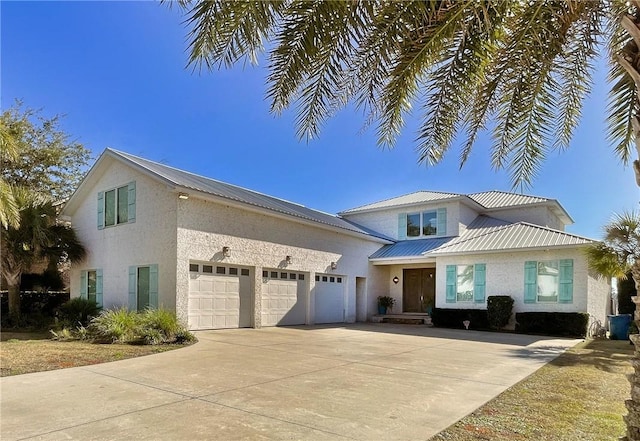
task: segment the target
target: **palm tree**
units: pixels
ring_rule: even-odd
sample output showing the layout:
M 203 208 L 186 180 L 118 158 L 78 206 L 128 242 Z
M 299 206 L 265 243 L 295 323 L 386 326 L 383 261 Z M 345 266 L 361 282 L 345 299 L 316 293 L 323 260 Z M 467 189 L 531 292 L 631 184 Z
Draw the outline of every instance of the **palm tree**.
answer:
M 637 291 L 640 292 L 640 213 L 633 211 L 628 211 L 614 216 L 613 220 L 604 227 L 605 235 L 603 241 L 593 245 L 587 250 L 590 268 L 599 274 L 608 277 L 616 277 L 624 279 L 631 273 Z
M 9 314 L 13 317 L 20 316 L 20 285 L 22 273 L 30 268 L 32 264 L 40 260 L 45 259 L 56 264 L 71 260 L 81 260 L 85 255 L 86 251 L 72 228 L 67 225 L 59 223 L 56 219 L 56 210 L 52 202 L 43 196 L 22 188 L 14 188 L 14 196 L 19 208 L 20 220 L 18 228 L 10 226 L 0 229 L 0 246 L 3 252 L 0 258 L 1 266 L 1 273 L 7 282 L 9 295 Z
M 404 126 L 404 117 L 414 109 L 422 121 L 417 136 L 418 161 L 433 165 L 441 160 L 459 134 L 464 139 L 460 152 L 461 166 L 465 163 L 480 132 L 489 130 L 492 136 L 492 166 L 509 170 L 514 186 L 528 186 L 550 151 L 566 149 L 580 118 L 584 98 L 590 89 L 595 61 L 606 44 L 610 54 L 609 136 L 617 156 L 626 164 L 632 160 L 632 146 L 640 131 L 637 87 L 640 83 L 640 0 L 537 0 L 341 1 L 281 0 L 269 1 L 179 0 L 189 31 L 189 64 L 198 69 L 232 65 L 242 60 L 254 63 L 265 54 L 269 65 L 267 96 L 276 115 L 291 106 L 297 107 L 297 131 L 299 138 L 315 138 L 325 120 L 350 103 L 365 112 L 365 127 L 375 124 L 379 145 L 392 146 Z M 640 161 L 633 162 L 640 186 Z
M 19 223 L 19 211 L 13 193 L 13 187 L 5 180 L 0 175 L 0 228 L 6 228 L 9 226 L 18 227 Z M 7 127 L 4 121 L 0 120 L 0 163 L 15 161 L 19 155 L 19 148 L 14 136 L 9 127 Z

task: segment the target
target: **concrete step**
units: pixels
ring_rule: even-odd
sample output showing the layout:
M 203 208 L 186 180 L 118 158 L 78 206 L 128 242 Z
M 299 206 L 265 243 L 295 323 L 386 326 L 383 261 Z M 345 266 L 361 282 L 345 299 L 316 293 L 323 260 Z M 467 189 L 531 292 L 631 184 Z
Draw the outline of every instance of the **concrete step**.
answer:
M 397 314 L 375 315 L 373 317 L 373 322 L 381 323 L 402 324 L 411 324 L 433 326 L 430 315 L 424 314 L 413 314 L 410 313 L 406 314 Z

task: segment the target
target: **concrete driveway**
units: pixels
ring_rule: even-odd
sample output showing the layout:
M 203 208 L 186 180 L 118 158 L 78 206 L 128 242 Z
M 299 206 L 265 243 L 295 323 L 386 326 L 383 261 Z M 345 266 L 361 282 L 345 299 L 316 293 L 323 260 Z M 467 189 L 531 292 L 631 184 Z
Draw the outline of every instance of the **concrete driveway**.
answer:
M 125 439 L 215 440 L 260 439 L 290 440 L 377 439 L 392 440 L 427 439 L 472 411 L 553 359 L 578 341 L 517 335 L 448 330 L 405 325 L 360 324 L 343 327 L 313 327 L 246 329 L 198 332 L 199 343 L 183 349 L 145 357 L 99 365 L 1 378 L 0 436 L 2 440 L 33 439 L 45 440 L 80 439 L 120 440 Z

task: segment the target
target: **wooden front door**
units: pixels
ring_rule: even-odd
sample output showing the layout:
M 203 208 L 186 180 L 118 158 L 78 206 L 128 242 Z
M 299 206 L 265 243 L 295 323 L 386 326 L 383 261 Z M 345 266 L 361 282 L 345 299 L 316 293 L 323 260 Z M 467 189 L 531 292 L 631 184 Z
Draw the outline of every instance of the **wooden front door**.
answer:
M 414 312 L 419 313 L 430 312 L 435 305 L 435 268 L 422 268 L 418 269 L 403 269 L 403 312 Z

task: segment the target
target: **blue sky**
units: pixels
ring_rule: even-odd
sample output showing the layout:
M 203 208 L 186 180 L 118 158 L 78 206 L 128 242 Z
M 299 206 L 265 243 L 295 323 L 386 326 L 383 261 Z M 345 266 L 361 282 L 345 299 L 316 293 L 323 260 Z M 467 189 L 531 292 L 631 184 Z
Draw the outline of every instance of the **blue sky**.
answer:
M 407 127 L 393 150 L 382 150 L 375 145 L 375 130 L 361 131 L 363 119 L 359 112 L 346 109 L 326 124 L 319 139 L 308 142 L 296 140 L 293 109 L 278 117 L 269 113 L 269 104 L 265 99 L 266 63 L 198 73 L 186 68 L 186 32 L 179 11 L 153 2 L 43 2 L 1 1 L 0 5 L 1 31 L 1 109 L 6 109 L 18 98 L 31 108 L 43 108 L 43 115 L 66 114 L 61 127 L 98 156 L 104 148 L 111 147 L 331 213 L 421 189 L 465 193 L 492 190 L 512 191 L 507 173 L 492 171 L 486 143 L 481 138 L 466 166 L 459 171 L 458 150 L 455 146 L 440 165 L 428 167 L 418 164 L 414 147 L 416 123 L 409 117 Z M 593 92 L 586 103 L 582 121 L 569 151 L 552 154 L 543 165 L 541 172 L 526 193 L 557 199 L 577 222 L 566 229 L 573 233 L 600 239 L 602 227 L 616 211 L 637 208 L 640 195 L 630 167 L 621 165 L 605 139 L 606 73 L 604 68 L 598 71 Z

